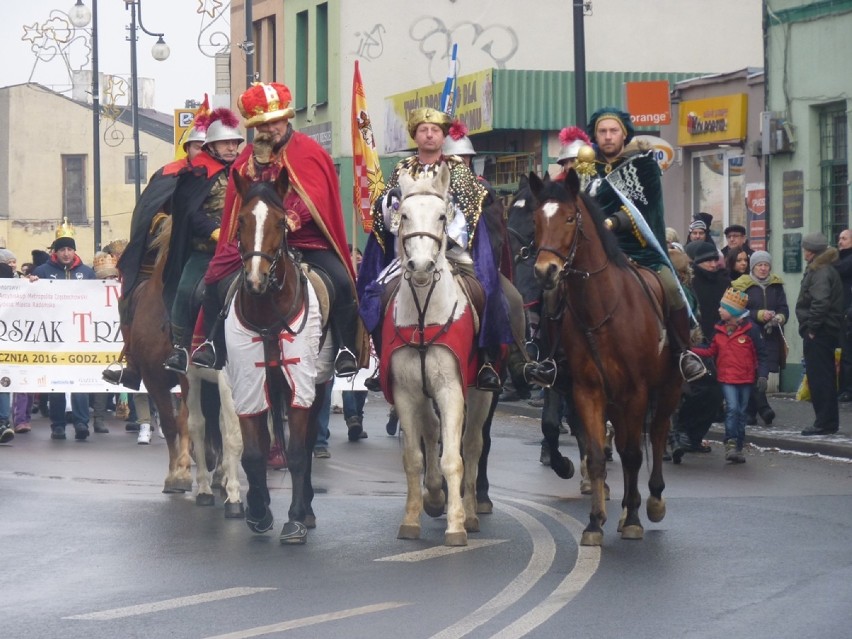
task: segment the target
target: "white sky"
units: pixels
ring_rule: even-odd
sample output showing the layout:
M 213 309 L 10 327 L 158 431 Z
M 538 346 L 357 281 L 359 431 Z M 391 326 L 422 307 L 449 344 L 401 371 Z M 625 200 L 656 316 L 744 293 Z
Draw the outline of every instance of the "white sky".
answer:
M 174 108 L 183 108 L 186 99 L 201 100 L 205 92 L 214 94 L 214 61 L 199 50 L 199 33 L 212 21 L 205 9 L 212 11 L 217 6 L 228 7 L 228 0 L 141 0 L 143 24 L 151 32 L 162 32 L 171 50 L 170 58 L 160 63 L 152 58 L 151 48 L 157 40 L 140 31 L 136 47 L 139 78 L 153 78 L 155 82 L 154 107 L 159 111 L 170 114 Z M 69 11 L 77 0 L 4 0 L 2 4 L 2 22 L 0 28 L 0 87 L 34 81 L 61 92 L 70 87 L 65 65 L 59 55 L 48 61 L 39 58 L 33 50 L 33 43 L 23 40 L 26 26 L 38 28 L 49 21 L 53 10 Z M 123 0 L 98 0 L 98 31 L 99 67 L 101 73 L 130 76 L 130 43 L 127 39 L 130 16 Z M 66 46 L 71 66 L 91 70 L 91 63 L 86 61 L 84 45 L 79 41 Z M 224 15 L 207 30 L 208 34 L 216 30 L 229 33 L 229 15 Z M 52 42 L 29 29 L 29 34 L 39 42 Z M 210 56 L 217 50 L 216 46 L 201 46 Z M 82 0 L 91 9 L 93 0 Z M 48 58 L 48 53 L 42 53 L 41 58 Z

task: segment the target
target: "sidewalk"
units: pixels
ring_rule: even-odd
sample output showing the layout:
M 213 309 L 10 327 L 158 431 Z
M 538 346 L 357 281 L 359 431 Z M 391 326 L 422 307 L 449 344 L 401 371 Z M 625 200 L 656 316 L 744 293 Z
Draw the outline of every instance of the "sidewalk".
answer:
M 800 436 L 801 430 L 811 425 L 815 416 L 810 402 L 798 402 L 792 394 L 775 394 L 769 396 L 769 403 L 777 415 L 772 426 L 746 426 L 746 442 L 761 447 L 811 454 L 818 454 L 852 460 L 852 403 L 840 403 L 840 428 L 837 434 L 826 436 Z M 499 402 L 497 410 L 507 414 L 515 414 L 535 418 L 540 418 L 541 409 L 532 407 L 525 400 L 516 402 Z M 714 424 L 708 434 L 708 438 L 720 441 L 724 438 L 724 424 Z

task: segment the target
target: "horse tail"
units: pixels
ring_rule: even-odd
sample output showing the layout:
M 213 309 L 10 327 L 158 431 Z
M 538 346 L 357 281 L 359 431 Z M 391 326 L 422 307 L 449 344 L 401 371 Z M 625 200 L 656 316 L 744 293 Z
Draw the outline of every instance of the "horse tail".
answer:
M 270 412 L 272 420 L 274 440 L 272 443 L 273 447 L 276 440 L 281 446 L 283 451 L 285 447 L 284 422 L 283 417 L 284 406 L 282 401 L 283 393 L 269 393 L 271 408 Z

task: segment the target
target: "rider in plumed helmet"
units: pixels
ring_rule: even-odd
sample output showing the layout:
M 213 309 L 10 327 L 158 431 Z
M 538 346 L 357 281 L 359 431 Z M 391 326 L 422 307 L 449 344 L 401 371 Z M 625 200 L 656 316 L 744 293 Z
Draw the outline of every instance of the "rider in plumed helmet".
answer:
M 171 241 L 164 277 L 164 295 L 168 305 L 171 299 L 171 319 L 174 350 L 164 362 L 164 367 L 179 373 L 186 373 L 195 318 L 192 295 L 204 276 L 215 249 L 220 230 L 230 167 L 237 158 L 239 145 L 245 140 L 238 129 L 239 120 L 233 112 L 226 108 L 218 108 L 211 113 L 206 123 L 205 140 L 202 150 L 191 162 L 191 169 L 180 176 L 172 200 L 173 217 Z

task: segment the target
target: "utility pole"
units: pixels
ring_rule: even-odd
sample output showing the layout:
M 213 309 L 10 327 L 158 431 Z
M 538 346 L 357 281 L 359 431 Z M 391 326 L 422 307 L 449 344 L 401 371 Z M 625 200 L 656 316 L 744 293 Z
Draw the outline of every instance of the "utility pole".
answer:
M 585 47 L 584 32 L 584 12 L 586 0 L 573 0 L 574 61 L 575 107 L 575 116 L 576 124 L 582 128 L 587 124 L 586 83 Z

